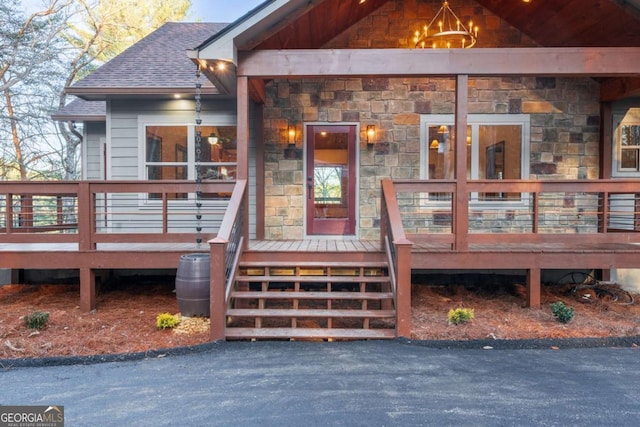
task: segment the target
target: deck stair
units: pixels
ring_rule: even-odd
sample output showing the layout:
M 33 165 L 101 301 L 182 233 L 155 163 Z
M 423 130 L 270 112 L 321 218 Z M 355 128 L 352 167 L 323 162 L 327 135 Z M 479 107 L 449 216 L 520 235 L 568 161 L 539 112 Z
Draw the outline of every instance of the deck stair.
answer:
M 374 339 L 395 339 L 395 322 L 396 316 L 387 263 L 383 261 L 350 261 L 348 256 L 342 261 L 314 261 L 310 253 L 305 259 L 293 262 L 276 260 L 242 261 L 231 293 L 227 317 L 226 338 L 232 339 L 345 340 Z

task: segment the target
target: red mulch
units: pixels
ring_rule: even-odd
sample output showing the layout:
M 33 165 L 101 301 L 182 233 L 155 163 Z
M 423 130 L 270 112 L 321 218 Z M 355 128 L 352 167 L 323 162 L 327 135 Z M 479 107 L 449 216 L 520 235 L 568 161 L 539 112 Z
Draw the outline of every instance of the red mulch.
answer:
M 155 317 L 162 312 L 179 313 L 173 283 L 145 281 L 141 283 L 126 283 L 102 288 L 97 296 L 97 310 L 90 313 L 81 312 L 79 306 L 79 287 L 75 285 L 8 285 L 0 287 L 0 359 L 9 358 L 83 355 L 140 352 L 203 343 L 208 341 L 208 331 L 201 327 L 187 328 L 178 334 L 171 330 L 157 330 Z M 519 285 L 511 287 L 495 286 L 441 286 L 413 285 L 412 338 L 458 340 L 493 338 L 504 339 L 632 336 L 640 335 L 640 296 L 635 295 L 636 304 L 625 305 L 610 298 L 584 297 L 588 290 L 578 294 L 569 292 L 566 286 L 543 287 L 542 309 L 524 309 L 524 287 Z M 549 303 L 561 300 L 575 309 L 575 317 L 567 324 L 558 323 L 550 312 Z M 467 324 L 448 325 L 447 314 L 451 308 L 474 308 L 475 318 Z M 38 331 L 26 328 L 23 317 L 35 311 L 50 312 L 50 319 L 44 330 Z
M 530 339 L 553 338 L 618 337 L 640 335 L 640 296 L 631 294 L 635 304 L 624 304 L 622 298 L 614 301 L 610 294 L 598 296 L 593 290 L 587 289 L 572 293 L 573 285 L 551 286 L 542 286 L 541 309 L 524 308 L 526 288 L 522 285 L 504 286 L 479 285 L 475 286 L 436 286 L 414 285 L 412 289 L 412 339 L 462 340 L 475 339 Z M 574 318 L 566 324 L 561 323 L 553 316 L 549 304 L 562 300 L 566 305 L 574 308 Z M 475 318 L 468 323 L 456 325 L 449 324 L 447 316 L 449 309 L 468 308 L 474 309 Z M 614 285 L 608 288 L 615 290 L 620 288 Z

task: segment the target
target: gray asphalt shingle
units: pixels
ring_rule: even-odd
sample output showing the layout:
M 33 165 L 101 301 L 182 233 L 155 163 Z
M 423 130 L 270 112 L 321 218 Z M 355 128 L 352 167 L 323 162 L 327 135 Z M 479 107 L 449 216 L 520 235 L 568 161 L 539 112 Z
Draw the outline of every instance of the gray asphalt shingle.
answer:
M 74 83 L 70 89 L 88 89 L 135 88 L 193 88 L 195 77 L 195 64 L 186 56 L 186 50 L 194 48 L 229 24 L 221 23 L 179 23 L 171 22 L 164 25 L 108 62 L 86 77 Z M 203 78 L 203 86 L 213 86 L 210 82 Z

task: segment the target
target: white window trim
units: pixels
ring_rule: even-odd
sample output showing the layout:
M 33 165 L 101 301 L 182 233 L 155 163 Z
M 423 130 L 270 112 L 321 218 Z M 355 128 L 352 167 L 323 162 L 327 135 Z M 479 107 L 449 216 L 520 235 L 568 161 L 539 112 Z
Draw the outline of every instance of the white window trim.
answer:
M 640 170 L 628 170 L 621 169 L 621 154 L 622 150 L 620 134 L 620 127 L 624 124 L 628 125 L 631 124 L 636 124 L 636 120 L 624 120 L 627 113 L 614 113 L 612 119 L 613 119 L 612 140 L 612 178 L 636 178 L 640 177 Z
M 467 125 L 472 127 L 471 156 L 471 176 L 470 181 L 475 179 L 478 175 L 478 160 L 479 156 L 478 137 L 478 127 L 482 125 L 522 125 L 521 144 L 521 168 L 522 174 L 521 179 L 525 180 L 530 178 L 530 116 L 526 114 L 468 114 L 467 119 Z M 436 125 L 445 125 L 454 126 L 456 117 L 452 114 L 429 114 L 420 116 L 420 178 L 424 180 L 428 179 L 429 141 L 429 126 Z M 501 201 L 490 201 L 478 200 L 478 193 L 473 193 L 470 202 L 472 208 L 477 209 L 484 207 L 494 207 L 508 208 L 509 206 L 522 207 L 528 204 L 528 199 L 524 193 L 520 201 L 509 200 Z M 436 206 L 444 203 L 439 201 L 429 201 L 425 204 Z

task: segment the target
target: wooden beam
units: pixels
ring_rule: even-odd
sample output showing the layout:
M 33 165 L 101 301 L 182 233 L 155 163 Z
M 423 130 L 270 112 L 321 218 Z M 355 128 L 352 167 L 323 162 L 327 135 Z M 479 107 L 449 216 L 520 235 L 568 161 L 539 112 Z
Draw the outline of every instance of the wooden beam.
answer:
M 640 77 L 626 77 L 624 78 L 616 78 L 606 79 L 601 82 L 600 89 L 601 94 L 600 96 L 602 102 L 612 102 L 627 97 L 636 96 L 640 96 Z
M 465 74 L 471 76 L 528 75 L 581 76 L 639 76 L 640 48 L 586 48 L 573 47 L 569 48 L 496 48 L 474 49 L 317 49 L 245 51 L 239 53 L 238 76 L 273 78 L 285 77 L 356 76 L 412 76 Z

